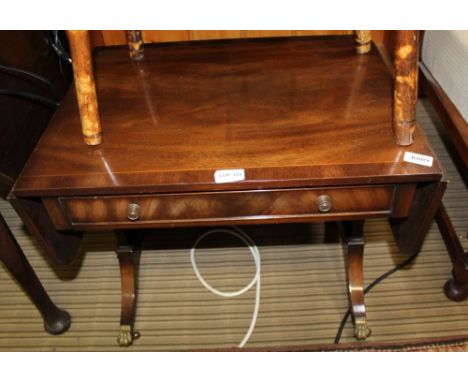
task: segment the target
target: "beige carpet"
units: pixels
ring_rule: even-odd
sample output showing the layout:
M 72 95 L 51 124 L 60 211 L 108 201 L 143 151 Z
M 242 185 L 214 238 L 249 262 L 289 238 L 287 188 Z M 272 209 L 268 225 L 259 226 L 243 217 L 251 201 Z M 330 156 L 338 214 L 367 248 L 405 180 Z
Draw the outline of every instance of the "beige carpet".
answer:
M 347 308 L 344 262 L 342 250 L 332 226 L 321 225 L 298 224 L 250 227 L 245 229 L 259 245 L 262 261 L 262 283 L 260 309 L 257 324 L 247 347 L 299 345 L 332 345 L 341 319 Z M 4 268 L 0 265 L 0 350 L 121 350 L 116 343 L 120 310 L 120 287 L 118 263 L 113 249 L 115 242 L 112 232 L 87 233 L 82 246 L 82 254 L 71 268 L 51 269 L 7 202 L 0 201 L 0 209 L 41 280 L 55 302 L 72 314 L 72 326 L 68 332 L 57 337 L 44 333 L 40 315 Z M 226 299 L 214 295 L 201 285 L 191 268 L 189 250 L 193 242 L 204 229 L 160 230 L 151 235 L 141 259 L 140 286 L 136 326 L 141 336 L 128 351 L 159 350 L 206 349 L 236 346 L 247 331 L 254 307 L 255 288 L 240 297 Z M 451 267 L 440 235 L 434 223 L 419 256 L 409 268 L 396 273 L 373 290 L 367 297 L 368 320 L 373 333 L 368 342 L 404 342 L 433 337 L 468 336 L 468 302 L 454 303 L 445 298 L 441 288 L 449 276 Z M 248 250 L 225 235 L 211 239 L 197 252 L 200 270 L 210 283 L 223 290 L 234 290 L 246 284 L 254 273 L 253 261 Z M 446 169 L 451 182 L 444 199 L 448 211 L 459 234 L 463 235 L 462 244 L 467 248 L 468 214 L 467 191 L 437 133 L 434 123 L 440 123 L 427 102 L 418 105 L 419 118 Z M 404 259 L 397 251 L 387 222 L 383 219 L 366 222 L 365 278 L 367 284 Z M 343 334 L 342 343 L 353 343 L 352 326 L 348 323 Z

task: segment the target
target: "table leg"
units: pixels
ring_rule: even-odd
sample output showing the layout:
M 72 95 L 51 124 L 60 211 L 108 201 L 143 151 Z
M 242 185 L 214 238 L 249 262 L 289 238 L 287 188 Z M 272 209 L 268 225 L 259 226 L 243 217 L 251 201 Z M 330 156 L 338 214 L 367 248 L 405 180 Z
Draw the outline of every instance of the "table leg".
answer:
M 70 315 L 65 311 L 58 308 L 51 300 L 38 278 L 1 215 L 0 216 L 0 259 L 22 287 L 31 299 L 43 317 L 44 325 L 45 330 L 52 334 L 61 334 L 68 330 L 71 322 Z
M 144 58 L 144 45 L 141 30 L 126 30 L 126 36 L 127 42 L 129 49 L 129 53 L 131 60 L 138 61 Z
M 355 37 L 357 44 L 357 45 L 356 49 L 358 54 L 364 54 L 368 53 L 371 49 L 371 42 L 372 40 L 371 35 L 371 31 L 369 30 L 356 30 L 355 33 Z
M 413 133 L 416 127 L 416 108 L 418 84 L 418 64 L 419 32 L 414 30 L 399 30 L 396 34 L 395 61 L 395 73 L 393 126 L 394 140 L 397 145 L 406 146 L 413 144 Z
M 117 341 L 120 346 L 128 346 L 132 344 L 133 340 L 139 337 L 139 333 L 134 331 L 135 306 L 136 302 L 137 284 L 138 277 L 137 273 L 138 269 L 141 250 L 141 245 L 143 236 L 141 231 L 116 231 L 117 241 L 117 245 L 116 252 L 118 256 L 121 276 L 121 291 L 122 295 L 121 306 L 121 313 L 120 330 Z
M 83 138 L 86 144 L 91 145 L 98 145 L 102 143 L 102 133 L 95 79 L 94 74 L 89 31 L 81 30 L 71 30 L 67 33 L 70 45 L 70 49 L 73 62 L 73 70 L 75 87 L 81 121 Z
M 363 274 L 363 255 L 365 242 L 363 236 L 363 232 L 364 220 L 350 221 L 343 222 L 344 241 L 348 264 L 348 288 L 350 301 L 354 324 L 354 335 L 357 340 L 364 340 L 372 333 L 367 324 L 364 295 Z
M 465 252 L 459 240 L 456 232 L 452 224 L 443 204 L 441 204 L 436 214 L 436 221 L 447 249 L 453 266 L 452 271 L 453 278 L 449 279 L 444 286 L 444 291 L 447 297 L 448 298 L 454 301 L 463 301 L 467 299 L 468 295 L 468 252 Z

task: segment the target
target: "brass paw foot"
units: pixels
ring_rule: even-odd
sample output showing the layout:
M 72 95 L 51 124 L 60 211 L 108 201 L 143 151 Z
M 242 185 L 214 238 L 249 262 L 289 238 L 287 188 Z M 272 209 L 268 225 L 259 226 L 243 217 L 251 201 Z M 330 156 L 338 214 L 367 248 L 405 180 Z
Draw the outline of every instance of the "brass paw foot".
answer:
M 133 333 L 130 325 L 121 325 L 119 334 L 117 340 L 119 346 L 125 347 L 130 346 L 133 342 L 133 340 L 139 338 L 139 335 L 140 336 L 138 332 Z
M 357 323 L 355 324 L 354 333 L 354 337 L 358 340 L 364 340 L 370 336 L 371 335 L 371 331 L 368 326 L 366 322 L 362 322 L 364 323 Z

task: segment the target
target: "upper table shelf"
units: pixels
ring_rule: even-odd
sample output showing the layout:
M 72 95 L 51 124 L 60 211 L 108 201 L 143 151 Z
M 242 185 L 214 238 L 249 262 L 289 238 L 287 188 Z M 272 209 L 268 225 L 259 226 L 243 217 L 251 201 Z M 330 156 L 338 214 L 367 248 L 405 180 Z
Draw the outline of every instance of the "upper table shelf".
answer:
M 128 192 L 192 191 L 220 189 L 238 189 L 386 183 L 408 176 L 409 181 L 436 180 L 442 175 L 437 160 L 431 168 L 403 162 L 403 154 L 409 148 L 395 144 L 392 129 L 393 81 L 376 48 L 363 55 L 357 55 L 354 40 L 351 36 L 332 36 L 176 43 L 145 45 L 145 60 L 129 61 L 127 47 L 109 47 L 96 49 L 94 53 L 94 69 L 104 141 L 98 146 L 84 146 L 81 136 L 81 126 L 75 91 L 71 88 L 35 150 L 15 187 L 17 196 L 66 195 L 69 189 L 80 188 L 84 194 Z M 214 184 L 213 173 L 216 169 L 246 169 L 246 180 L 238 183 Z M 417 126 L 409 151 L 434 156 L 422 132 Z

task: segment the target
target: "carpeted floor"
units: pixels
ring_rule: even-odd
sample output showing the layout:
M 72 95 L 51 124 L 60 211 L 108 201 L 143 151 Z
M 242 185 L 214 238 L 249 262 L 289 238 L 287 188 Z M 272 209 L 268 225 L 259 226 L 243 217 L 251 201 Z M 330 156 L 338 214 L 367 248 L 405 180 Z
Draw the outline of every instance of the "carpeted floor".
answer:
M 245 229 L 259 245 L 262 262 L 262 280 L 260 309 L 256 327 L 246 348 L 294 346 L 301 348 L 330 349 L 347 305 L 344 260 L 335 226 L 319 224 L 296 224 L 251 227 Z M 54 301 L 72 315 L 72 326 L 68 332 L 58 337 L 43 332 L 40 315 L 4 268 L 0 265 L 0 351 L 29 350 L 103 350 L 118 351 L 116 336 L 119 328 L 120 302 L 120 282 L 117 258 L 113 250 L 115 242 L 112 232 L 87 233 L 80 255 L 72 266 L 61 269 L 49 266 L 11 207 L 5 201 L 0 201 L 0 210 Z M 255 287 L 242 296 L 228 299 L 219 297 L 206 290 L 197 279 L 190 264 L 189 248 L 204 229 L 159 230 L 151 234 L 141 258 L 139 301 L 135 327 L 142 335 L 127 351 L 210 349 L 236 346 L 242 339 L 248 328 L 254 307 Z M 422 348 L 430 348 L 437 338 L 454 337 L 452 349 L 467 350 L 461 339 L 468 338 L 468 302 L 454 303 L 445 298 L 441 289 L 450 274 L 451 266 L 438 230 L 434 223 L 421 253 L 411 266 L 398 272 L 378 286 L 367 296 L 368 320 L 373 333 L 366 343 L 384 344 L 394 350 L 423 342 Z M 247 284 L 254 274 L 254 263 L 248 250 L 226 235 L 205 240 L 197 255 L 200 271 L 213 286 L 225 290 L 235 290 Z M 467 192 L 436 130 L 436 125 L 440 123 L 428 103 L 424 101 L 418 105 L 418 119 L 425 129 L 451 180 L 444 201 L 459 235 L 463 235 L 462 244 L 467 248 L 468 214 Z M 365 277 L 367 284 L 404 259 L 396 249 L 388 224 L 384 219 L 366 222 Z M 348 322 L 341 341 L 348 349 L 355 341 L 352 335 L 352 325 Z

